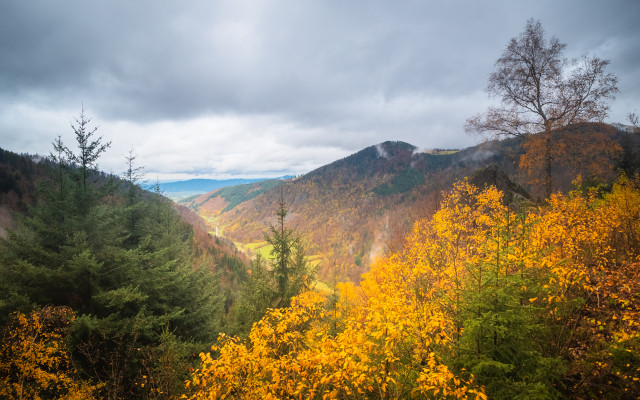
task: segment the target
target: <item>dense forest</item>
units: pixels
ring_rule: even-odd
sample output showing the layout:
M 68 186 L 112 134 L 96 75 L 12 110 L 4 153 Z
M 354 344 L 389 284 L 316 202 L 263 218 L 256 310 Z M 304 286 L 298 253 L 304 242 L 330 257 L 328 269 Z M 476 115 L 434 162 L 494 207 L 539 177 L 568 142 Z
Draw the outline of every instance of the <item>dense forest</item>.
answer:
M 231 187 L 187 200 L 187 204 L 223 225 L 225 233 L 250 242 L 260 241 L 267 250 L 250 259 L 194 212 L 165 198 L 158 187 L 146 191 L 141 185 L 143 173 L 132 151 L 124 159 L 121 177 L 99 172 L 98 161 L 111 144 L 98 134 L 83 110 L 72 125 L 76 141 L 72 147 L 55 138 L 49 157 L 37 159 L 0 150 L 0 399 L 556 399 L 640 399 L 640 144 L 637 115 L 628 116 L 635 129 L 624 132 L 601 122 L 616 88 L 616 78 L 605 72 L 607 61 L 585 58 L 580 66 L 560 58 L 563 47 L 555 38 L 547 44 L 540 23 L 530 19 L 522 35 L 511 40 L 487 88 L 509 107 L 493 108 L 467 121 L 467 131 L 490 136 L 494 140 L 468 150 L 421 152 L 404 142 L 385 142 L 291 180 Z M 524 69 L 512 63 L 524 53 Z

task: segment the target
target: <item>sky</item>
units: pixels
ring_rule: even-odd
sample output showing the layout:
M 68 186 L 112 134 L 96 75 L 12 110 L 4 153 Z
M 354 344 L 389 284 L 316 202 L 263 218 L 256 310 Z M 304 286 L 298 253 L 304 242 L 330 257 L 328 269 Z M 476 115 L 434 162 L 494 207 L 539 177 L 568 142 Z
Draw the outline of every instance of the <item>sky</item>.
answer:
M 125 156 L 132 152 L 149 180 L 252 178 L 302 174 L 375 144 L 398 139 L 422 148 L 463 148 L 479 143 L 482 139 L 464 134 L 464 121 L 496 102 L 485 91 L 490 73 L 509 40 L 522 32 L 529 17 L 540 21 L 548 36 L 567 44 L 564 55 L 571 58 L 587 54 L 610 60 L 607 71 L 617 75 L 619 92 L 605 121 L 625 123 L 627 113 L 640 109 L 640 1 L 538 0 L 534 2 L 458 0 L 440 1 L 308 0 L 155 1 L 9 0 L 0 2 L 0 147 L 18 153 L 49 154 L 58 134 L 69 148 L 76 143 L 71 125 L 83 109 L 96 133 L 112 145 L 99 159 L 99 169 L 120 175 L 125 169 Z

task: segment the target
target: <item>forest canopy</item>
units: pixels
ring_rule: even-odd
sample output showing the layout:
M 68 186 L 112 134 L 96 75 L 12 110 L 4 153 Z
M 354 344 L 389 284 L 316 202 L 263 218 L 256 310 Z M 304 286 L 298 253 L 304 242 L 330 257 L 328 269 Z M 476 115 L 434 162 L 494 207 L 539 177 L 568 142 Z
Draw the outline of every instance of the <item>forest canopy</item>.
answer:
M 200 353 L 201 364 L 188 383 L 193 399 L 208 398 L 501 398 L 636 398 L 640 393 L 640 285 L 640 187 L 638 182 L 623 177 L 604 195 L 595 188 L 554 195 L 541 207 L 520 199 L 504 205 L 503 194 L 494 187 L 478 188 L 460 181 L 433 217 L 416 223 L 403 249 L 378 261 L 364 277 L 360 287 L 349 284 L 338 284 L 335 297 L 308 291 L 294 299 L 290 308 L 270 310 L 252 329 L 247 341 L 222 335 L 210 353 Z

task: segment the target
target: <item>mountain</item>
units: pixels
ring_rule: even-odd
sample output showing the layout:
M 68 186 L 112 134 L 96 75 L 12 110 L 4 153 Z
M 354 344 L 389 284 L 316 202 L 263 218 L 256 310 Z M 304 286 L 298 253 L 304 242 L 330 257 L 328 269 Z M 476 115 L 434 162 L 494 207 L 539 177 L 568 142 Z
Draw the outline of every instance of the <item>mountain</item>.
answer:
M 193 179 L 182 181 L 159 183 L 157 185 L 159 189 L 165 196 L 177 201 L 188 197 L 209 192 L 215 189 L 263 181 L 269 178 L 243 179 L 228 179 L 224 180 L 206 179 Z M 149 190 L 155 189 L 156 184 L 152 185 L 147 185 L 145 188 Z M 285 176 L 277 179 L 290 179 L 292 176 Z
M 309 244 L 310 259 L 320 261 L 319 276 L 326 281 L 349 278 L 355 282 L 375 257 L 382 255 L 391 242 L 403 236 L 416 219 L 436 209 L 441 191 L 454 181 L 468 175 L 480 166 L 490 163 L 513 164 L 501 151 L 496 151 L 494 142 L 463 150 L 439 150 L 421 151 L 409 143 L 388 141 L 362 150 L 350 156 L 319 168 L 295 179 L 282 181 L 270 188 L 255 184 L 224 188 L 181 202 L 209 220 L 212 230 L 244 246 L 246 251 L 268 253 L 263 234 L 275 217 L 275 203 L 282 192 L 289 211 L 286 223 L 300 232 Z M 509 148 L 505 142 L 500 148 Z
M 507 201 L 515 196 L 539 200 L 543 191 L 541 186 L 524 184 L 528 181 L 518 166 L 523 150 L 523 141 L 520 137 L 498 141 L 491 141 L 461 150 L 433 150 L 423 151 L 408 143 L 390 141 L 371 146 L 347 157 L 319 168 L 295 179 L 284 181 L 270 188 L 254 184 L 220 189 L 182 203 L 196 211 L 208 221 L 210 229 L 242 246 L 251 255 L 258 252 L 268 256 L 270 252 L 262 235 L 275 220 L 276 202 L 282 193 L 288 208 L 286 224 L 301 233 L 308 243 L 311 259 L 320 263 L 319 277 L 326 282 L 348 278 L 355 282 L 375 258 L 402 245 L 402 239 L 411 228 L 415 220 L 429 215 L 438 209 L 442 196 L 454 181 L 469 177 L 475 185 L 493 184 L 507 192 Z M 630 175 L 640 171 L 638 134 L 619 132 L 614 138 L 621 147 L 619 157 L 611 161 L 607 175 L 615 175 L 616 168 L 624 170 Z M 554 170 L 558 171 L 554 183 L 556 190 L 567 191 L 572 187 L 572 181 L 580 172 L 587 178 L 586 167 L 560 158 L 554 161 Z M 598 134 L 592 126 L 577 132 L 584 136 L 581 140 L 590 141 L 590 135 Z M 576 129 L 569 134 L 576 136 Z
M 194 195 L 177 202 L 197 212 L 204 217 L 213 217 L 232 209 L 237 205 L 252 199 L 265 192 L 283 183 L 282 179 L 273 179 L 269 180 L 264 180 L 255 182 L 220 188 L 201 195 Z

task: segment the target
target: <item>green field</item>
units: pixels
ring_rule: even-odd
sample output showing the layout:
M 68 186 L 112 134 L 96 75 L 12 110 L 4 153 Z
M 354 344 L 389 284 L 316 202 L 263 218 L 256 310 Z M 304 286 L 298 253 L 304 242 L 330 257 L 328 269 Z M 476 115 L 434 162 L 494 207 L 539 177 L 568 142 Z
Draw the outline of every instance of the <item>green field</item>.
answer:
M 265 241 L 256 242 L 245 244 L 236 243 L 236 246 L 242 249 L 252 257 L 258 254 L 260 254 L 262 258 L 267 259 L 271 259 L 271 253 L 273 246 L 269 244 Z

